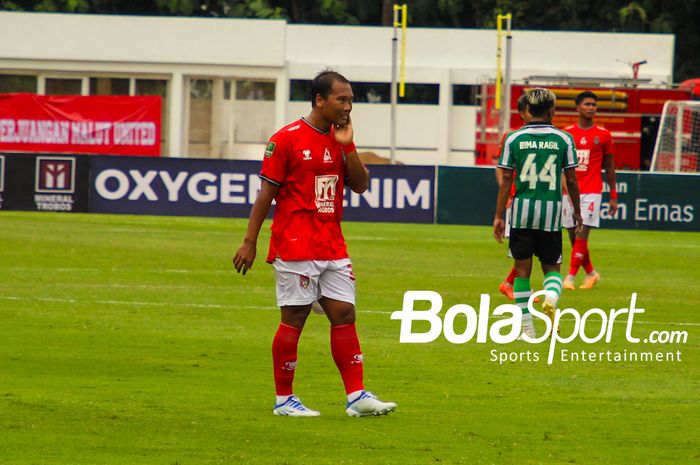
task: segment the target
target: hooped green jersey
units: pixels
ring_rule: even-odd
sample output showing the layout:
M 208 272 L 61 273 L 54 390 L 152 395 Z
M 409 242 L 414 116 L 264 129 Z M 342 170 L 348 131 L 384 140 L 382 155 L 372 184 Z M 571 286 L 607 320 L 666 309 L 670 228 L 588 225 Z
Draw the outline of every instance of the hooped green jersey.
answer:
M 501 168 L 514 170 L 515 193 L 513 199 L 510 222 L 512 228 L 533 229 L 551 232 L 561 230 L 562 191 L 561 183 L 563 169 L 577 167 L 576 149 L 572 136 L 556 128 L 550 124 L 538 123 L 530 123 L 519 129 L 508 134 L 504 140 L 498 165 Z

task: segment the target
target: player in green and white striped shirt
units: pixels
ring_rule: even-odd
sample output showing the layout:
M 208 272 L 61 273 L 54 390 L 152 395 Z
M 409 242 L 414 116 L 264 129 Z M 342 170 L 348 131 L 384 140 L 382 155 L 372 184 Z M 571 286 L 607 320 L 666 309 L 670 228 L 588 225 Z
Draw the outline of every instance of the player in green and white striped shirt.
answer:
M 574 208 L 575 228 L 580 229 L 582 222 L 580 213 L 578 185 L 574 169 L 577 165 L 576 150 L 572 137 L 551 125 L 556 99 L 550 89 L 534 88 L 527 92 L 528 109 L 533 119 L 523 127 L 507 135 L 503 144 L 498 166 L 502 176 L 493 226 L 495 240 L 502 242 L 505 228 L 504 213 L 511 186 L 515 181 L 515 194 L 511 210 L 509 248 L 515 260 L 516 276 L 514 287 L 515 302 L 523 311 L 523 332 L 531 338 L 535 337 L 534 327 L 527 306 L 531 293 L 530 279 L 533 254 L 539 258 L 545 278 L 543 287 L 547 292 L 542 310 L 552 319 L 562 290 L 562 281 L 560 269 L 562 247 L 561 224 L 562 195 L 561 184 L 563 170 Z

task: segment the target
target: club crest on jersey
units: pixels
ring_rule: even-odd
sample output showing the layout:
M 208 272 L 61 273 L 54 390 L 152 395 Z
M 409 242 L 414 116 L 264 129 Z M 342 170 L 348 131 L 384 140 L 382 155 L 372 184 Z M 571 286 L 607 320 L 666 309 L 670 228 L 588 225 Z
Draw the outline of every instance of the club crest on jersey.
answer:
M 332 157 L 328 148 L 326 146 L 323 159 L 324 163 L 332 163 Z
M 266 158 L 270 158 L 273 154 L 276 144 L 275 142 L 269 142 L 265 150 L 265 156 Z
M 303 160 L 311 160 L 311 150 L 307 149 L 302 151 L 303 155 Z
M 335 213 L 336 183 L 337 185 L 338 175 L 322 175 L 320 176 L 316 176 L 315 181 L 315 203 L 319 213 Z
M 600 140 L 598 136 L 595 136 L 594 139 L 594 143 L 595 145 L 599 145 L 600 144 Z
M 300 286 L 305 289 L 309 287 L 310 283 L 310 279 L 309 277 L 304 275 L 300 275 Z

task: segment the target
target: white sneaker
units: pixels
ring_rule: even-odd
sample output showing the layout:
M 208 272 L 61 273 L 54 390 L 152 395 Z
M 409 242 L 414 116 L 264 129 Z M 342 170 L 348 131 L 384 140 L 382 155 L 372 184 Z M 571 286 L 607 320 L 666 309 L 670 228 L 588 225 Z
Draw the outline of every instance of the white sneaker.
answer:
M 346 409 L 346 413 L 350 416 L 356 417 L 385 415 L 393 411 L 397 408 L 397 404 L 393 402 L 381 402 L 372 392 L 362 391 L 358 398 L 351 402 L 348 402 Z
M 532 339 L 536 339 L 536 331 L 531 321 L 529 324 L 523 324 L 522 328 L 522 332 L 520 336 L 519 336 L 517 340 L 523 341 L 525 340 L 523 336 L 525 335 Z
M 300 399 L 292 394 L 284 403 L 275 406 L 273 411 L 274 415 L 284 416 L 305 417 L 313 417 L 320 416 L 320 412 L 309 409 L 303 405 Z

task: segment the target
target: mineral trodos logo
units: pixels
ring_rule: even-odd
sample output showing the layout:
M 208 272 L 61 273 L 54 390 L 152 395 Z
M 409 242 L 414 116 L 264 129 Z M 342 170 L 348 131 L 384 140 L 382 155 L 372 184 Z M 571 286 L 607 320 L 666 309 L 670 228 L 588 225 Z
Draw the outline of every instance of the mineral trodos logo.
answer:
M 75 158 L 61 157 L 38 157 L 36 164 L 36 185 L 35 190 L 39 193 L 74 193 L 75 166 Z
M 338 175 L 324 175 L 315 177 L 315 202 L 319 213 L 334 213 L 335 211 L 334 203 L 336 196 L 336 186 L 338 178 Z

